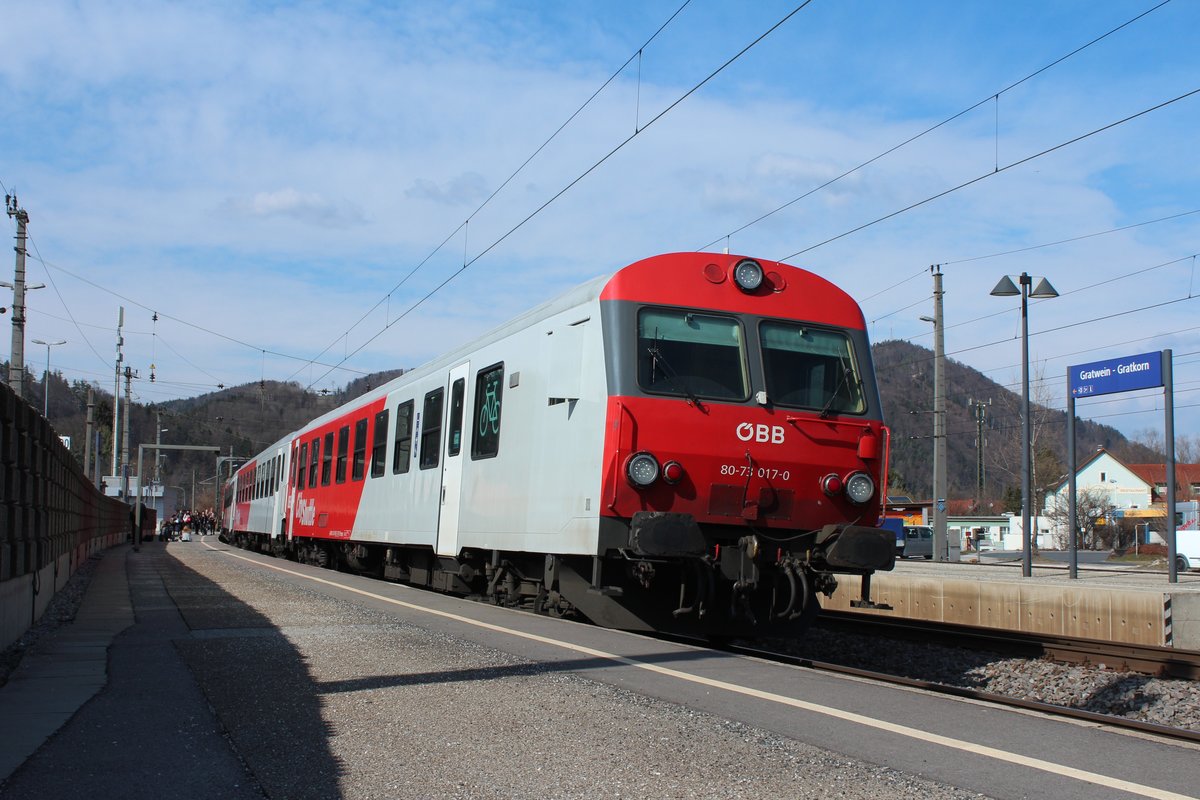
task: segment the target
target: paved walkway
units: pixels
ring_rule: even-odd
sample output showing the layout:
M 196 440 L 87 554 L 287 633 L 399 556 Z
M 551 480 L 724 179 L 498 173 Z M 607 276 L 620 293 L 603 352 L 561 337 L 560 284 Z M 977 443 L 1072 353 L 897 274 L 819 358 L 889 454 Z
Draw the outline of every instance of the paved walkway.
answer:
M 50 634 L 36 645 L 0 692 L 0 794 L 5 800 L 97 797 L 156 798 L 179 796 L 194 798 L 259 798 L 263 796 L 233 752 L 208 705 L 172 642 L 189 633 L 159 574 L 164 544 L 147 542 L 136 554 L 127 544 L 108 551 L 99 564 L 74 622 Z

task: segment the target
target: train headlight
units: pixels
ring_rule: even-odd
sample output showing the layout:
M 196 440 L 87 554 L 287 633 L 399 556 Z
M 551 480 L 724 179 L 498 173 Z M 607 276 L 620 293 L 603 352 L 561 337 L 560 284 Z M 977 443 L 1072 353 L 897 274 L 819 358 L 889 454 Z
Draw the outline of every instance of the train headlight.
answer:
M 647 452 L 639 452 L 630 457 L 626 464 L 626 471 L 628 479 L 635 487 L 642 488 L 650 486 L 658 479 L 660 472 L 660 467 L 654 456 Z
M 764 277 L 763 269 L 759 263 L 750 259 L 743 259 L 735 265 L 733 273 L 734 281 L 739 288 L 747 293 L 757 290 L 762 284 Z
M 678 484 L 685 474 L 683 467 L 676 461 L 670 461 L 663 465 L 662 470 L 663 480 L 672 485 Z
M 875 493 L 875 485 L 873 479 L 867 474 L 863 472 L 856 472 L 847 477 L 845 481 L 845 489 L 847 497 L 856 504 L 862 504 L 868 502 Z

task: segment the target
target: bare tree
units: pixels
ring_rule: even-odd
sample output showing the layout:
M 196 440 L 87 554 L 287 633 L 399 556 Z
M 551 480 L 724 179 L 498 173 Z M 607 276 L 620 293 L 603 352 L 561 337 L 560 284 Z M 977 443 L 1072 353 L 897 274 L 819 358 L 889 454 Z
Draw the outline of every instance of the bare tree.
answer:
M 1135 442 L 1141 444 L 1159 454 L 1165 454 L 1165 446 L 1163 433 L 1158 428 L 1147 428 L 1138 431 L 1131 439 Z
M 1197 463 L 1200 459 L 1200 435 L 1195 435 L 1189 436 L 1185 434 L 1176 437 L 1176 461 L 1179 463 Z
M 1113 518 L 1114 507 L 1108 494 L 1102 487 L 1092 486 L 1077 492 L 1076 503 L 1076 521 L 1078 532 L 1078 547 L 1082 549 L 1097 549 L 1114 546 L 1120 527 Z M 1061 548 L 1068 547 L 1069 517 L 1069 506 L 1066 493 L 1057 495 L 1057 502 L 1048 508 L 1045 515 L 1051 520 L 1054 526 L 1056 544 Z

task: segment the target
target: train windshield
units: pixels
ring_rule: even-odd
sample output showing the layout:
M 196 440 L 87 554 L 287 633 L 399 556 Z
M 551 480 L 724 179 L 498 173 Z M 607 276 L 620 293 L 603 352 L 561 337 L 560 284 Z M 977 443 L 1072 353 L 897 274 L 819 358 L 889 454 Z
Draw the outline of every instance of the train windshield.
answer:
M 776 404 L 821 410 L 823 416 L 832 413 L 862 414 L 866 411 L 861 381 L 848 337 L 842 332 L 781 321 L 763 321 L 759 327 L 767 394 L 771 401 Z
M 640 311 L 638 318 L 638 382 L 646 392 L 689 397 L 744 400 L 747 396 L 746 364 L 743 331 L 737 319 L 676 309 L 646 308 Z

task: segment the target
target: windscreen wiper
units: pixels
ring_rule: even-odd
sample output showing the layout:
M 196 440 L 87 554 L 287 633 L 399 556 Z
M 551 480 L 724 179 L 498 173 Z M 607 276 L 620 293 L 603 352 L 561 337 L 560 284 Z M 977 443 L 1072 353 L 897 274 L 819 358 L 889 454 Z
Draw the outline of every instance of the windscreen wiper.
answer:
M 659 348 L 657 339 L 653 344 L 647 347 L 648 354 L 655 359 L 655 366 L 661 364 L 663 371 L 675 389 L 685 395 L 691 404 L 695 405 L 698 409 L 703 410 L 703 405 L 700 400 L 691 390 L 686 381 L 679 376 Z
M 844 366 L 841 380 L 830 396 L 818 417 L 822 419 L 828 418 L 832 410 L 833 405 L 839 398 L 839 394 L 844 387 L 849 388 L 851 381 L 854 376 L 853 370 L 848 366 Z

